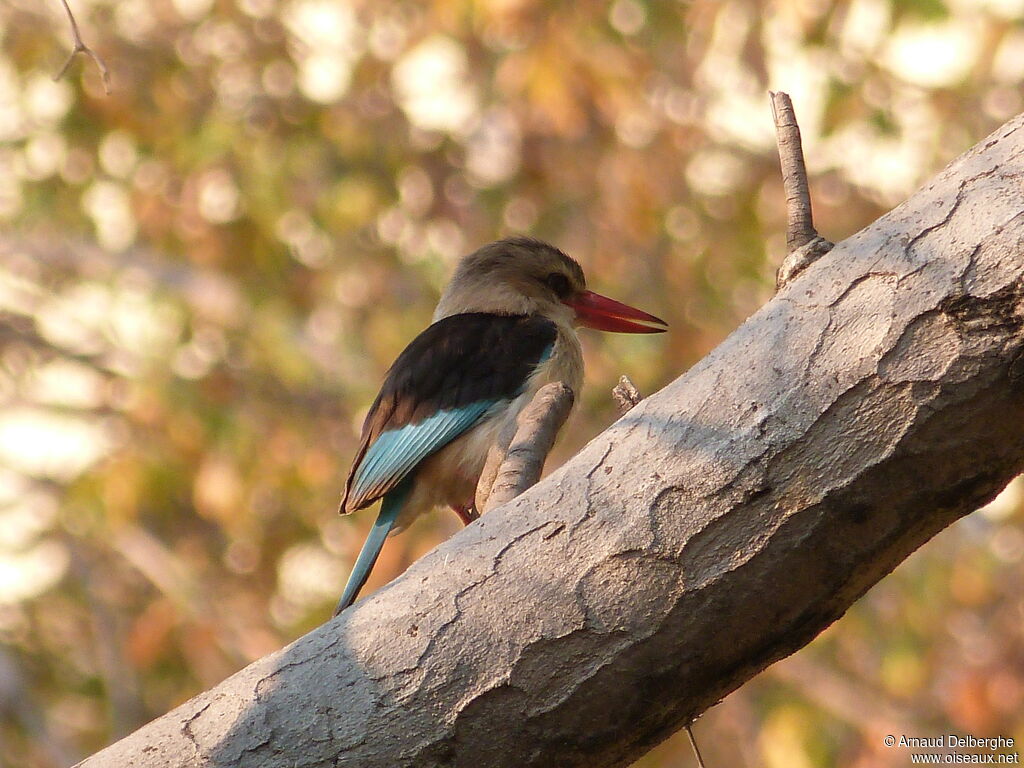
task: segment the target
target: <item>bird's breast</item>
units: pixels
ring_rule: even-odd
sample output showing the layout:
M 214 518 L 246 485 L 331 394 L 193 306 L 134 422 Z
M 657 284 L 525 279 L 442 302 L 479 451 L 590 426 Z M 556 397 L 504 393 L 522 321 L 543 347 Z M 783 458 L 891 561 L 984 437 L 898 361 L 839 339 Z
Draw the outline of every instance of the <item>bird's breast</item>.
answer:
M 530 399 L 542 385 L 552 382 L 563 382 L 571 388 L 577 400 L 582 386 L 584 368 L 582 348 L 574 329 L 570 326 L 564 327 L 559 325 L 555 343 L 551 356 L 538 366 L 534 379 L 541 379 L 538 383 L 531 382 L 532 391 Z

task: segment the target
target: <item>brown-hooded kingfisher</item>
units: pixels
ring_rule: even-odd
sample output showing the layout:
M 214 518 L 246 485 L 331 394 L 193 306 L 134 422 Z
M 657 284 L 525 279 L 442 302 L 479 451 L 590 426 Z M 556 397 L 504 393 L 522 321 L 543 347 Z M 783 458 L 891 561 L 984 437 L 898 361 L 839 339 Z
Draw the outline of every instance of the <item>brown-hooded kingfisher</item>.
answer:
M 577 262 L 552 245 L 531 238 L 514 237 L 489 244 L 461 259 L 435 310 L 432 324 L 412 341 L 393 363 L 363 425 L 360 445 L 348 477 L 340 511 L 346 515 L 384 497 L 380 512 L 359 554 L 335 614 L 352 604 L 365 582 L 388 535 L 402 530 L 422 513 L 442 504 L 451 506 L 467 525 L 477 483 L 490 445 L 546 382 L 563 381 L 577 394 L 583 378 L 583 355 L 575 326 L 625 333 L 657 333 L 668 328 L 659 318 L 586 289 L 585 275 Z

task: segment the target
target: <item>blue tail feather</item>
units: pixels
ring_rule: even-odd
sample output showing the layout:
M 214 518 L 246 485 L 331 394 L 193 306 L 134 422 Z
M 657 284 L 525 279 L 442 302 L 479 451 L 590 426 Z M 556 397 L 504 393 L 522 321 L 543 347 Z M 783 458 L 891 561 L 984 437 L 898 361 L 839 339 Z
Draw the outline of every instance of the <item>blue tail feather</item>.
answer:
M 408 477 L 384 496 L 379 514 L 364 543 L 354 565 L 343 593 L 334 611 L 335 616 L 351 605 L 364 585 L 382 549 L 384 542 L 394 525 L 405 503 L 413 482 L 413 477 Z

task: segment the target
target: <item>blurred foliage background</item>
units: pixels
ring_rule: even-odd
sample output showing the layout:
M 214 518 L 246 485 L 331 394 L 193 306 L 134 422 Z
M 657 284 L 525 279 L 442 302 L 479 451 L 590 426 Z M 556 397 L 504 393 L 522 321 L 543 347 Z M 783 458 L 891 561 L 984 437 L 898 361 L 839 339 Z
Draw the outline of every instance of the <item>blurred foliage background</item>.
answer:
M 70 49 L 70 29 L 58 0 L 0 2 L 0 758 L 5 766 L 67 766 L 326 620 L 373 514 L 341 518 L 334 513 L 363 416 L 391 359 L 428 321 L 440 288 L 459 255 L 505 233 L 530 233 L 556 243 L 583 262 L 596 288 L 667 318 L 673 331 L 657 338 L 586 335 L 588 388 L 552 462 L 561 462 L 614 418 L 609 389 L 624 371 L 649 393 L 686 370 L 771 295 L 774 268 L 784 253 L 784 212 L 767 88 L 791 92 L 803 130 L 819 230 L 836 241 L 866 225 L 1022 107 L 1024 4 L 1021 0 L 808 0 L 692 2 L 488 0 L 71 0 L 85 38 L 108 62 L 114 90 L 107 97 L 93 63 L 80 56 L 62 81 L 52 80 Z M 881 745 L 884 734 L 1024 736 L 1024 513 L 1017 485 L 994 503 L 934 539 L 800 654 L 777 665 L 708 713 L 695 728 L 711 766 L 903 766 L 909 755 Z M 439 514 L 389 543 L 368 587 L 381 585 L 459 526 L 453 515 Z M 693 765 L 686 737 L 677 735 L 638 763 L 647 768 Z

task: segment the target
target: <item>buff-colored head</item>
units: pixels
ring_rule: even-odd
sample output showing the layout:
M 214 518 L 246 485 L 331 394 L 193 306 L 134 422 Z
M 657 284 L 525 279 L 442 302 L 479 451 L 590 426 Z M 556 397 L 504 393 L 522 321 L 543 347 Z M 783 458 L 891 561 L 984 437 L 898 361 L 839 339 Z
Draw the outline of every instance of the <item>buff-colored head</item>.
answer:
M 631 333 L 654 333 L 666 330 L 666 324 L 659 318 L 586 289 L 586 279 L 579 264 L 555 247 L 541 241 L 524 237 L 515 237 L 494 242 L 479 249 L 461 260 L 434 313 L 434 321 L 456 314 L 475 312 L 502 314 L 536 314 L 544 316 L 563 326 L 580 325 L 601 330 Z
M 504 314 L 537 314 L 566 322 L 572 322 L 574 312 L 565 302 L 573 295 L 586 290 L 585 277 L 579 264 L 555 247 L 541 241 L 524 237 L 516 237 L 493 242 L 462 258 L 434 313 L 434 320 L 451 315 L 469 312 L 482 312 Z

